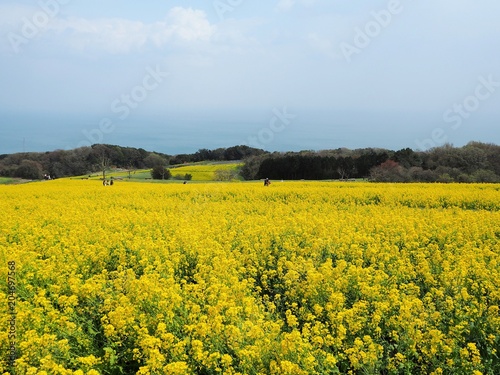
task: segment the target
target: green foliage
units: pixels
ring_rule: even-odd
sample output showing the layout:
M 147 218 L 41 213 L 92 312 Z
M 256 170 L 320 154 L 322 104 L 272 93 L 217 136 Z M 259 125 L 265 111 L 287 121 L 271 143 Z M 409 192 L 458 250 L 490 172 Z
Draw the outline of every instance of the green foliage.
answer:
M 164 156 L 160 155 L 156 153 L 150 153 L 144 160 L 145 167 L 152 168 L 159 165 L 164 165 L 168 164 L 167 158 Z
M 192 174 L 187 173 L 183 175 L 181 174 L 177 174 L 173 175 L 173 179 L 177 180 L 181 180 L 188 181 L 192 180 Z
M 239 145 L 227 148 L 219 148 L 214 150 L 202 149 L 193 154 L 183 154 L 177 155 L 172 158 L 170 163 L 173 165 L 178 164 L 206 161 L 237 161 L 267 153 L 263 150 L 254 148 L 244 145 Z
M 15 183 L 15 180 L 11 178 L 6 178 L 0 177 L 0 185 L 6 185 Z
M 170 179 L 172 175 L 171 174 L 170 170 L 163 166 L 159 165 L 156 166 L 151 169 L 151 176 L 153 179 L 160 180 L 166 180 Z
M 472 179 L 476 182 L 478 182 L 491 183 L 500 181 L 500 177 L 493 172 L 494 171 L 481 169 L 476 171 L 472 174 Z
M 42 179 L 43 175 L 42 170 L 42 166 L 37 162 L 29 160 L 23 160 L 20 165 L 16 170 L 15 177 L 32 180 L 37 180 Z
M 216 170 L 214 174 L 216 182 L 217 181 L 230 181 L 236 179 L 237 175 L 237 173 L 235 170 L 219 169 L 217 170 Z
M 100 144 L 69 150 L 59 150 L 42 153 L 20 153 L 0 156 L 0 177 L 19 177 L 27 179 L 38 179 L 47 174 L 54 178 L 70 176 L 88 176 L 94 173 L 110 170 L 138 170 L 150 168 L 159 165 L 175 165 L 205 162 L 224 162 L 244 159 L 244 164 L 238 172 L 245 180 L 268 178 L 275 180 L 284 179 L 303 179 L 312 180 L 366 178 L 370 177 L 375 180 L 397 182 L 405 181 L 424 182 L 500 182 L 500 145 L 471 142 L 463 147 L 456 147 L 446 145 L 426 151 L 414 151 L 408 147 L 397 151 L 375 148 L 370 148 L 350 150 L 343 148 L 319 151 L 307 151 L 270 154 L 266 151 L 242 145 L 212 150 L 202 149 L 193 154 L 170 155 L 134 148 Z M 225 169 L 225 167 L 210 166 L 207 170 L 179 170 L 177 174 L 190 174 L 194 180 L 203 181 L 215 180 L 215 169 Z M 396 163 L 401 167 L 396 174 L 394 168 L 390 174 L 386 167 L 377 168 L 389 160 Z M 227 172 L 221 172 L 216 178 L 220 180 L 228 180 Z M 227 169 L 234 169 L 233 165 Z
M 260 155 L 262 156 L 251 157 L 245 160 L 245 162 L 240 171 L 241 176 L 246 180 L 253 180 L 257 179 L 257 177 L 262 161 L 266 159 L 268 157 L 265 155 Z
M 351 150 L 345 149 L 325 150 L 317 152 L 307 151 L 268 154 L 246 159 L 240 174 L 247 180 L 260 179 L 265 178 L 295 180 L 303 179 L 310 180 L 369 178 L 374 181 L 387 182 L 500 182 L 500 146 L 476 142 L 472 142 L 458 149 L 450 145 L 446 145 L 423 152 L 406 148 L 395 152 L 390 150 L 372 148 Z
M 392 160 L 388 160 L 379 166 L 375 167 L 371 170 L 371 179 L 377 182 L 408 182 L 409 178 L 407 170 L 400 165 L 396 162 Z

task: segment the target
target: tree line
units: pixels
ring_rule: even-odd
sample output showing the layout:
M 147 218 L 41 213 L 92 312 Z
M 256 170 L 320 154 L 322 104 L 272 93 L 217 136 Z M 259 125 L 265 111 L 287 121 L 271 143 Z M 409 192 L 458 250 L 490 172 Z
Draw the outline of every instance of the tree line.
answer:
M 462 147 L 454 147 L 448 144 L 425 151 L 417 151 L 407 148 L 396 151 L 384 149 L 368 148 L 352 150 L 343 148 L 333 150 L 292 152 L 266 154 L 248 159 L 241 171 L 243 177 L 248 180 L 269 178 L 273 179 L 310 180 L 341 179 L 366 179 L 379 182 L 500 182 L 500 146 L 477 142 L 471 142 Z
M 227 161 L 240 160 L 265 153 L 265 151 L 245 146 L 235 146 L 227 148 L 220 148 L 213 150 L 201 149 L 192 154 L 169 155 L 163 153 L 147 151 L 141 148 L 125 147 L 116 145 L 96 144 L 89 147 L 83 147 L 71 150 L 59 150 L 40 153 L 35 152 L 8 154 L 0 155 L 0 176 L 34 180 L 43 179 L 45 175 L 54 178 L 85 175 L 103 171 L 103 169 L 116 168 L 131 170 L 151 168 L 202 161 Z
M 343 180 L 360 178 L 383 182 L 500 182 L 500 146 L 493 144 L 477 142 L 471 142 L 462 147 L 454 147 L 448 144 L 425 151 L 417 151 L 407 148 L 396 151 L 378 148 L 349 149 L 343 148 L 319 151 L 283 152 L 269 152 L 243 145 L 212 150 L 201 149 L 191 154 L 170 155 L 137 148 L 98 144 L 71 150 L 59 150 L 41 153 L 21 153 L 0 155 L 0 176 L 30 179 L 42 179 L 45 174 L 53 178 L 84 175 L 101 171 L 112 167 L 131 170 L 160 167 L 202 161 L 232 161 L 241 160 L 245 163 L 240 172 L 244 179 L 251 180 L 268 178 L 273 179 L 312 180 L 338 179 Z
M 99 171 L 102 169 L 103 164 L 106 166 L 114 166 L 134 169 L 147 167 L 149 160 L 155 157 L 154 154 L 150 153 L 143 149 L 124 147 L 109 145 L 94 145 L 90 147 L 83 147 L 71 150 L 59 150 L 48 152 L 38 153 L 34 152 L 0 155 L 0 175 L 8 177 L 14 177 L 28 179 L 40 179 L 45 175 L 49 175 L 54 178 L 83 175 Z M 165 155 L 157 155 L 161 158 Z
M 266 151 L 244 145 L 239 145 L 226 148 L 218 148 L 213 150 L 207 149 L 200 149 L 196 152 L 192 154 L 182 154 L 174 155 L 170 160 L 170 165 L 206 161 L 240 161 L 249 158 L 261 155 L 268 154 Z

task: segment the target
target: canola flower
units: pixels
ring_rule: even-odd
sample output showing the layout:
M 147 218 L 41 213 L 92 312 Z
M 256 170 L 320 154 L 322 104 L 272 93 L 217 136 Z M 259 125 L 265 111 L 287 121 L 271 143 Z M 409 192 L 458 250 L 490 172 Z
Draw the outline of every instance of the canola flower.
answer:
M 315 182 L 277 182 L 265 188 L 259 183 L 164 185 L 122 182 L 107 188 L 95 181 L 58 180 L 19 186 L 0 186 L 0 248 L 1 300 L 7 306 L 7 263 L 16 261 L 16 361 L 13 369 L 7 358 L 0 358 L 0 372 L 22 374 L 293 374 L 500 374 L 499 346 L 500 342 L 500 185 L 383 184 Z M 8 351 L 9 315 L 1 314 L 0 345 L 3 353 Z

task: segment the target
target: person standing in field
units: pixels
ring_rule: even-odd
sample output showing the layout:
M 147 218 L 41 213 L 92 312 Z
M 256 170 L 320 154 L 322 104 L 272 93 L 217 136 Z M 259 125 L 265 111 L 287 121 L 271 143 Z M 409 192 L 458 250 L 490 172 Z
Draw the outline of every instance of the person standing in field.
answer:
M 271 183 L 269 179 L 270 178 L 266 178 L 264 181 L 264 186 L 269 186 Z

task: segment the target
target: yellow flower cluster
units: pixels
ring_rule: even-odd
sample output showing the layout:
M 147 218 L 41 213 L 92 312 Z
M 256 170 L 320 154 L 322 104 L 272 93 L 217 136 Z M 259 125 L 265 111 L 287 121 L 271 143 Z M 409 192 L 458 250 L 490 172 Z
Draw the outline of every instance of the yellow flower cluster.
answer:
M 269 188 L 256 183 L 158 184 L 118 183 L 106 188 L 95 181 L 58 180 L 17 186 L 0 186 L 0 259 L 0 297 L 6 307 L 8 262 L 16 262 L 16 358 L 13 369 L 7 358 L 0 358 L 0 372 L 22 374 L 223 374 L 227 375 L 300 374 L 500 374 L 500 185 L 383 184 L 316 182 L 274 182 Z M 9 316 L 1 314 L 0 347 L 7 353 Z

